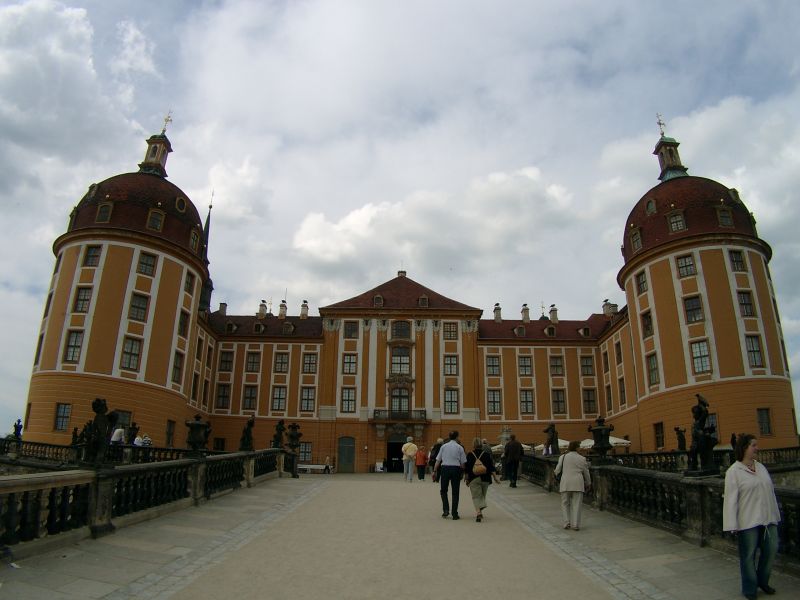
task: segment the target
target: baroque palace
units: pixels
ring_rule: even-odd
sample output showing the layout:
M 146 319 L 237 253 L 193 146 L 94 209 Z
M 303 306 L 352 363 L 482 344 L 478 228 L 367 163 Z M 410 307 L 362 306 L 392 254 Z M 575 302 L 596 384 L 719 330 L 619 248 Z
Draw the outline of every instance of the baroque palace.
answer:
M 408 434 L 428 446 L 457 427 L 465 440 L 477 435 L 495 441 L 507 426 L 523 441 L 542 441 L 547 424 L 554 422 L 562 439 L 585 439 L 588 425 L 601 415 L 631 441 L 632 452 L 676 449 L 675 427 L 690 428 L 696 392 L 706 397 L 723 443 L 732 432 L 755 432 L 763 448 L 796 445 L 797 437 L 791 382 L 770 269 L 771 247 L 758 237 L 754 219 L 734 188 L 688 174 L 678 155 L 678 142 L 662 134 L 654 150 L 660 165 L 660 183 L 644 194 L 621 225 L 623 265 L 616 277 L 628 300 L 623 310 L 607 302 L 585 320 L 561 320 L 555 308 L 533 320 L 525 304 L 519 318 L 508 320 L 495 305 L 492 318 L 482 319 L 482 310 L 445 297 L 399 272 L 397 277 L 359 295 L 319 309 L 319 316 L 311 316 L 305 300 L 294 317 L 283 301 L 276 316 L 262 303 L 254 315 L 228 315 L 224 302 L 212 312 L 208 255 L 209 227 L 185 193 L 166 179 L 166 161 L 172 147 L 164 131 L 149 138 L 139 172 L 122 174 L 92 185 L 71 213 L 67 231 L 54 241 L 55 266 L 47 296 L 35 357 L 24 424 L 27 440 L 69 444 L 72 431 L 92 418 L 91 400 L 103 396 L 124 422 L 134 422 L 160 446 L 185 446 L 185 421 L 198 413 L 210 421 L 213 449 L 236 450 L 245 420 L 254 415 L 256 447 L 267 447 L 279 419 L 302 425 L 301 461 L 319 463 L 332 456 L 339 471 L 367 472 L 380 460 L 392 467 Z

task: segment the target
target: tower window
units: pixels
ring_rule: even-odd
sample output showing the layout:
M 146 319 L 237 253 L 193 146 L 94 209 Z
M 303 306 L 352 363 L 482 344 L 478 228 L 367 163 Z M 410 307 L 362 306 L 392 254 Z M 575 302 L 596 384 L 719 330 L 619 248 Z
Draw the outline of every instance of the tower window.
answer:
M 760 338 L 757 336 L 746 336 L 746 346 L 749 366 L 752 368 L 764 368 L 763 355 L 761 349 Z
M 725 208 L 721 208 L 717 210 L 718 220 L 718 224 L 722 227 L 733 227 L 734 223 L 733 222 L 732 210 Z
M 188 330 L 189 314 L 185 311 L 182 310 L 179 315 L 178 326 L 178 335 L 183 337 L 187 337 Z
M 501 411 L 501 390 L 497 389 L 487 390 L 487 414 L 498 415 L 502 414 Z
M 186 199 L 180 196 L 175 198 L 175 206 L 178 211 L 182 213 L 185 212 L 186 208 Z
M 738 250 L 730 250 L 729 255 L 731 266 L 732 271 L 747 271 L 744 256 L 742 251 Z
M 125 337 L 123 344 L 120 366 L 121 368 L 135 371 L 139 370 L 141 351 L 141 340 L 135 338 Z
M 657 354 L 653 353 L 646 357 L 647 368 L 648 384 L 652 386 L 659 384 L 660 380 L 659 372 L 658 367 L 658 363 Z
M 84 313 L 88 312 L 91 300 L 92 292 L 92 287 L 77 287 L 73 308 L 73 312 L 80 313 Z M 48 296 L 48 300 L 52 297 Z
M 694 261 L 692 255 L 686 255 L 677 257 L 676 261 L 678 270 L 679 277 L 684 277 L 689 276 L 696 275 L 696 271 Z
M 138 273 L 152 277 L 155 273 L 157 262 L 157 257 L 154 255 L 142 252 L 140 255 L 137 267 L 137 271 Z
M 691 350 L 693 365 L 693 370 L 695 374 L 707 373 L 711 372 L 711 367 L 708 342 L 705 340 L 691 343 Z
M 177 384 L 181 384 L 183 367 L 184 360 L 184 356 L 180 351 L 175 351 L 174 356 L 172 374 L 172 382 Z
M 148 306 L 149 298 L 144 295 L 133 293 L 131 299 L 129 309 L 128 318 L 132 320 L 141 321 L 146 321 L 147 317 Z
M 67 431 L 71 413 L 71 404 L 57 403 L 56 406 L 56 411 L 54 425 L 54 429 L 58 431 Z
M 690 297 L 684 298 L 684 305 L 687 324 L 703 321 L 704 318 L 701 301 L 699 296 L 694 296 Z
M 593 388 L 582 389 L 583 403 L 583 409 L 585 414 L 597 414 L 597 409 L 596 390 Z
M 653 214 L 656 212 L 655 201 L 651 199 L 647 201 L 646 206 L 646 214 L 648 215 Z
M 737 291 L 737 296 L 740 309 L 740 313 L 742 317 L 755 317 L 755 311 L 752 298 L 752 295 L 750 291 Z
M 91 245 L 86 248 L 84 256 L 83 265 L 85 267 L 95 267 L 99 265 L 101 252 L 101 246 L 97 245 Z
M 630 233 L 630 241 L 633 252 L 638 252 L 642 247 L 642 239 L 640 230 L 636 229 Z
M 149 155 L 151 160 L 155 160 L 158 156 L 158 147 L 157 145 L 153 145 L 150 147 L 150 151 Z
M 686 230 L 686 225 L 683 213 L 681 212 L 677 212 L 669 215 L 668 218 L 669 229 L 670 233 L 680 232 Z
M 187 272 L 184 285 L 184 292 L 191 294 L 193 293 L 194 289 L 195 276 L 191 272 Z
M 81 352 L 84 331 L 69 331 L 64 349 L 63 362 L 70 363 L 76 363 L 79 361 Z
M 650 310 L 641 315 L 642 330 L 642 334 L 644 338 L 652 336 L 654 332 L 652 316 Z
M 643 271 L 638 273 L 635 275 L 637 291 L 640 295 L 648 290 L 647 274 Z
M 151 209 L 148 215 L 147 222 L 147 228 L 151 230 L 157 231 L 161 231 L 163 227 L 164 221 L 164 214 L 162 211 Z
M 771 427 L 770 410 L 769 408 L 757 408 L 757 418 L 759 430 L 759 435 L 771 435 L 772 433 Z
M 96 222 L 101 223 L 106 223 L 110 221 L 110 217 L 112 210 L 112 205 L 109 203 L 104 203 L 99 205 L 96 215 Z
M 196 252 L 198 250 L 199 240 L 199 235 L 196 230 L 192 230 L 190 234 L 190 246 L 192 250 Z

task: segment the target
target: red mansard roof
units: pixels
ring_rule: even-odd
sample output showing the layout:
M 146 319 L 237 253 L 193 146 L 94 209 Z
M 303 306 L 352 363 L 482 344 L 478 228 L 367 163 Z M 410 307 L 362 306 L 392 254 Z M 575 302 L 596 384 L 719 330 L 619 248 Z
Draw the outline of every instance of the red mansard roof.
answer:
M 499 323 L 492 320 L 480 320 L 479 325 L 479 341 L 499 340 L 550 341 L 561 343 L 567 341 L 582 341 L 587 340 L 596 341 L 610 325 L 613 319 L 602 314 L 592 314 L 586 321 L 570 320 L 559 320 L 557 324 L 553 324 L 549 319 L 532 319 L 528 324 L 520 320 L 503 320 Z M 555 336 L 546 335 L 546 329 L 551 326 L 555 327 Z M 581 330 L 588 327 L 589 331 L 588 335 L 581 334 Z M 520 335 L 519 327 L 524 327 L 524 334 Z
M 388 310 L 422 310 L 468 311 L 480 314 L 481 310 L 450 299 L 410 279 L 402 273 L 398 276 L 370 290 L 352 298 L 320 308 L 320 311 L 379 309 Z M 378 295 L 382 297 L 383 302 L 382 306 L 375 306 L 375 299 Z M 427 297 L 427 307 L 420 305 L 420 300 L 423 296 Z

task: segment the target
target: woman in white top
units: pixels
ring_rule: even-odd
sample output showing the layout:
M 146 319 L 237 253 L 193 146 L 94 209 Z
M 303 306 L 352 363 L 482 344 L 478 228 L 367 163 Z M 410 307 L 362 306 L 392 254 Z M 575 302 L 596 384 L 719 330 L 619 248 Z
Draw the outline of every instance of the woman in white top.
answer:
M 781 519 L 773 484 L 767 469 L 756 460 L 758 449 L 757 440 L 753 434 L 741 434 L 735 447 L 736 462 L 726 471 L 723 511 L 723 530 L 737 533 L 743 595 L 750 600 L 757 598 L 757 587 L 767 594 L 774 594 L 775 590 L 769 585 L 772 563 L 777 552 L 778 542 L 777 524 Z M 756 554 L 759 549 L 760 555 L 756 565 Z

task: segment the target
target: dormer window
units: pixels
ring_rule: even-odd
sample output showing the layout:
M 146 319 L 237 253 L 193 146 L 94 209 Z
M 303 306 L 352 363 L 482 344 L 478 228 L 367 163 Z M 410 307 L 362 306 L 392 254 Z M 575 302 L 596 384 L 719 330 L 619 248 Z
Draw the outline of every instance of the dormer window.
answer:
M 233 323 L 230 322 L 226 324 L 226 332 L 230 334 L 235 333 L 237 326 Z
M 590 331 L 589 327 L 583 327 L 579 329 L 579 331 L 580 335 L 584 337 L 590 337 Z
M 525 326 L 520 325 L 520 326 L 515 327 L 514 331 L 516 336 L 519 337 L 524 337 L 526 333 L 526 331 Z
M 163 227 L 165 214 L 162 211 L 154 209 L 151 209 L 148 215 L 147 224 L 147 228 L 151 230 L 157 231 L 161 231 Z
M 656 212 L 656 208 L 654 200 L 651 199 L 647 201 L 646 206 L 646 214 L 649 215 L 653 214 Z
M 96 217 L 96 223 L 106 223 L 110 221 L 110 217 L 112 210 L 112 203 L 103 203 L 98 206 Z
M 633 252 L 638 252 L 642 247 L 642 242 L 641 233 L 639 229 L 634 229 L 630 234 L 630 241 Z
M 730 209 L 724 208 L 717 209 L 718 223 L 721 227 L 734 227 L 732 212 Z
M 379 294 L 378 294 L 374 296 L 373 301 L 373 306 L 376 307 L 383 307 L 384 301 L 383 302 L 383 297 Z
M 548 326 L 545 330 L 545 334 L 549 337 L 555 337 L 556 331 L 554 326 Z
M 288 335 L 289 335 L 293 333 L 295 328 L 294 324 L 293 324 L 289 322 L 284 322 L 282 326 L 282 333 Z
M 254 332 L 257 333 L 263 333 L 264 329 L 264 326 L 260 323 L 255 323 L 254 328 Z
M 199 242 L 199 235 L 197 231 L 196 230 L 192 230 L 190 234 L 190 246 L 192 250 L 196 252 L 198 248 Z
M 669 232 L 674 233 L 686 230 L 686 225 L 683 213 L 681 212 L 673 212 L 668 216 Z
M 418 297 L 418 306 L 421 308 L 427 308 L 428 306 L 428 297 L 425 295 Z

